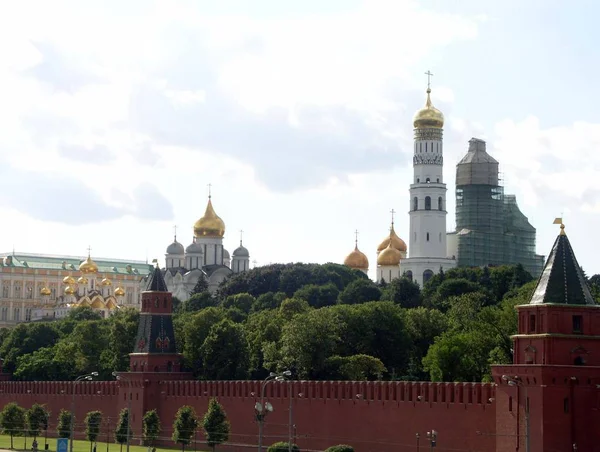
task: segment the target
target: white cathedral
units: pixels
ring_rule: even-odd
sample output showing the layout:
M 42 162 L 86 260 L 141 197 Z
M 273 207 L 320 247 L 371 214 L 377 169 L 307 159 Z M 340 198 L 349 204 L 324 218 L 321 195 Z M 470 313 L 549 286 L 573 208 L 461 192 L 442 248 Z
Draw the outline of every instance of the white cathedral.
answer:
M 409 211 L 410 219 L 409 246 L 395 233 L 393 216 L 389 234 L 377 249 L 377 267 L 376 280 L 388 282 L 403 275 L 422 286 L 441 269 L 445 271 L 456 266 L 456 259 L 448 256 L 446 240 L 446 186 L 443 180 L 443 132 L 444 118 L 443 113 L 433 106 L 430 96 L 431 90 L 428 85 L 426 105 L 415 114 L 413 122 L 414 131 L 413 180 L 410 186 L 410 202 Z M 367 256 L 356 247 L 346 258 L 343 264 L 367 273 L 369 266 Z
M 224 248 L 223 239 L 225 232 L 225 225 L 223 221 L 216 213 L 212 204 L 210 194 L 204 215 L 193 226 L 194 235 L 191 243 L 185 248 L 177 239 L 176 234 L 173 242 L 166 248 L 164 275 L 166 284 L 173 295 L 182 301 L 187 300 L 199 279 L 204 277 L 207 282 L 209 290 L 213 293 L 220 283 L 228 276 L 233 273 L 238 273 L 249 270 L 250 257 L 249 252 L 243 245 L 241 239 L 239 246 L 234 250 L 232 255 Z

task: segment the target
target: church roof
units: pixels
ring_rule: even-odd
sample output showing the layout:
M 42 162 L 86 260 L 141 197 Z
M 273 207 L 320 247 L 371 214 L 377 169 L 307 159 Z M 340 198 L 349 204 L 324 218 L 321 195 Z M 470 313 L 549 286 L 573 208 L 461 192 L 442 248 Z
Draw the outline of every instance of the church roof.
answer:
M 577 261 L 567 236 L 564 232 L 564 225 L 561 225 L 561 233 L 557 238 L 550 253 L 529 304 L 557 304 L 580 305 L 596 305 L 591 294 L 582 270 Z
M 151 291 L 168 292 L 168 289 L 161 270 L 157 265 L 151 275 L 151 276 L 147 286 L 147 291 Z

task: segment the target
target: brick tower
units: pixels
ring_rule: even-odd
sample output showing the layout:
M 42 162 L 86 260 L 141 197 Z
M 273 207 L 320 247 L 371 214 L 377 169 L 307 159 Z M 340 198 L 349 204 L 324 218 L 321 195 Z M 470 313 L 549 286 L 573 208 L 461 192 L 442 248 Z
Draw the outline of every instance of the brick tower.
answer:
M 561 451 L 600 451 L 599 410 L 600 404 L 600 308 L 594 301 L 562 224 L 561 231 L 554 244 L 530 301 L 527 305 L 518 306 L 518 333 L 514 337 L 513 366 L 493 366 L 493 377 L 498 386 L 496 420 L 497 452 L 521 450 L 526 452 Z
M 170 380 L 178 380 L 191 379 L 191 373 L 182 372 L 182 356 L 177 353 L 172 318 L 172 295 L 168 290 L 160 269 L 157 265 L 149 280 L 146 291 L 142 292 L 140 320 L 133 351 L 130 355 L 130 371 L 118 374 L 120 401 L 122 408 L 129 407 L 131 414 L 131 427 L 135 437 L 140 437 L 142 430 L 142 417 L 147 410 L 157 409 L 160 413 L 161 403 L 160 383 Z

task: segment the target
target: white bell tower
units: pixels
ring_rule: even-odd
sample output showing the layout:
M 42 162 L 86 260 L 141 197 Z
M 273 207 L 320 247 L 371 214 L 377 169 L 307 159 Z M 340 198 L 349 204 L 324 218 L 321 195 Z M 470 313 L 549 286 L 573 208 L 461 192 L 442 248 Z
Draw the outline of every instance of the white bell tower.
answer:
M 431 98 L 430 78 L 433 74 L 427 71 L 428 81 L 426 105 L 415 114 L 414 121 L 414 131 L 413 180 L 410 186 L 410 206 L 409 210 L 410 220 L 409 258 L 401 263 L 402 271 L 422 286 L 430 277 L 439 272 L 440 268 L 450 268 L 455 266 L 455 262 L 447 258 L 446 235 L 446 186 L 443 180 L 443 133 L 444 115 L 432 105 Z

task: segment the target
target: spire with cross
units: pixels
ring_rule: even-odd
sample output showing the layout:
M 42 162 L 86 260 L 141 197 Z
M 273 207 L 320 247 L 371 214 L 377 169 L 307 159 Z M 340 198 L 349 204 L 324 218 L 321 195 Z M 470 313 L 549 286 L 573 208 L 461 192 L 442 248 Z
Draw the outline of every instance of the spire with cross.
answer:
M 427 75 L 428 82 L 427 83 L 427 90 L 430 91 L 430 86 L 431 78 L 433 75 L 429 69 L 426 73 L 425 71 L 425 75 Z
M 212 196 L 211 190 L 212 186 L 212 183 L 208 183 L 207 185 L 208 189 L 208 196 L 210 200 Z
M 178 241 L 176 240 L 177 234 L 177 225 L 175 225 L 173 226 L 174 234 L 174 242 Z
M 393 208 L 390 210 L 391 216 L 391 226 L 393 229 L 394 223 L 394 216 L 396 212 Z
M 358 239 L 359 231 L 357 230 L 355 230 L 355 247 L 357 248 Z
M 88 250 L 88 257 L 91 257 L 91 248 L 92 250 L 91 246 L 88 245 L 87 252 Z
M 242 246 L 243 239 L 243 235 L 244 231 L 242 230 L 238 231 L 240 232 L 240 246 Z

